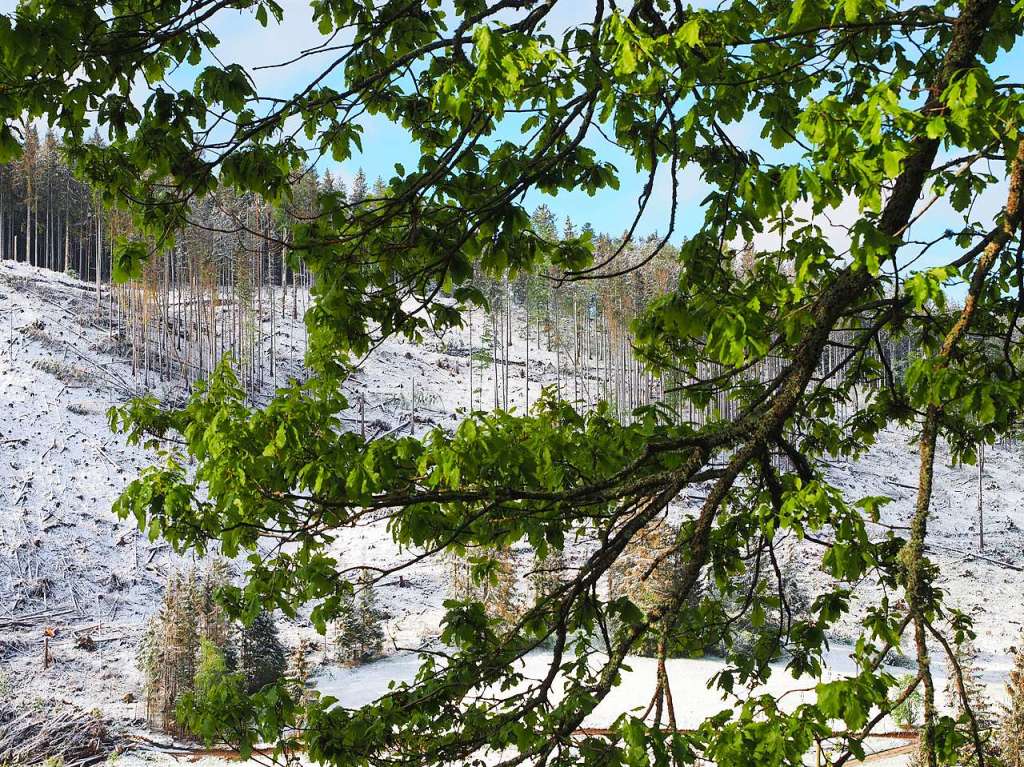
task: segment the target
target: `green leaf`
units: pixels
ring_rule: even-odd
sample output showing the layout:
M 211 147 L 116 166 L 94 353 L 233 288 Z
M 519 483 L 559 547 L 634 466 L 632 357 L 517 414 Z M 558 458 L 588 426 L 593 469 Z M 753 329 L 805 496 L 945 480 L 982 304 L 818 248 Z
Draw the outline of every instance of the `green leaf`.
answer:
M 137 241 L 119 241 L 114 248 L 112 264 L 113 278 L 116 282 L 123 283 L 141 277 L 144 262 L 148 257 L 148 250 L 144 244 Z
M 678 34 L 679 40 L 686 45 L 690 47 L 697 47 L 700 43 L 700 22 L 698 18 L 691 18 L 680 27 Z
M 944 118 L 939 115 L 928 120 L 926 128 L 926 134 L 929 139 L 937 139 L 943 137 L 947 131 L 946 122 Z

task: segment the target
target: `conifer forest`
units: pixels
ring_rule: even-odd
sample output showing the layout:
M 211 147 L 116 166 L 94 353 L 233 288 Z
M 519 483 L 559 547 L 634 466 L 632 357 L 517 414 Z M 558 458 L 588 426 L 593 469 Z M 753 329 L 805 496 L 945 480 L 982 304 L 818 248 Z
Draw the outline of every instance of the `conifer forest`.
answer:
M 181 764 L 364 767 L 845 767 L 1024 767 L 1024 52 L 1024 5 L 1018 0 L 795 0 L 626 0 L 0 0 L 0 767 Z

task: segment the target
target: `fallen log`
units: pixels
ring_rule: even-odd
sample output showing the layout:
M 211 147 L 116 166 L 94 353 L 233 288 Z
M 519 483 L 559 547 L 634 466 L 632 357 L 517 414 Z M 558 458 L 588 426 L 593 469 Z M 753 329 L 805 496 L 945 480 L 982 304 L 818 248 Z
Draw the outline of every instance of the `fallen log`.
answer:
M 27 708 L 7 702 L 0 704 L 0 765 L 36 765 L 52 758 L 60 759 L 66 765 L 74 764 L 83 767 L 103 762 L 112 754 L 120 750 L 119 739 L 97 714 L 85 711 L 73 705 L 57 703 L 43 708 Z

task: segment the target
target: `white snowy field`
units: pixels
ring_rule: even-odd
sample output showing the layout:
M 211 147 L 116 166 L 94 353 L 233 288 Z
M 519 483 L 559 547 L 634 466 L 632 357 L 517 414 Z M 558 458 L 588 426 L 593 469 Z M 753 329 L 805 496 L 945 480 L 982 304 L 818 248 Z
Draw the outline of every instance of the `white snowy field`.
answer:
M 798 705 L 814 701 L 814 680 L 794 678 L 786 669 L 784 659 L 773 664 L 774 672 L 768 683 L 751 691 L 738 689 L 728 696 L 712 685 L 713 677 L 727 666 L 720 658 L 708 657 L 699 659 L 668 659 L 666 667 L 673 694 L 678 727 L 695 728 L 708 717 L 732 707 L 752 694 L 785 695 L 781 707 L 783 711 L 793 711 Z M 355 668 L 336 668 L 325 670 L 316 680 L 316 687 L 323 694 L 337 698 L 340 705 L 353 708 L 368 704 L 387 693 L 391 681 L 411 683 L 419 666 L 418 657 L 412 653 L 401 653 Z M 656 687 L 656 659 L 644 657 L 630 657 L 621 682 L 585 721 L 584 728 L 609 728 L 621 714 L 639 714 L 646 708 Z M 850 657 L 851 646 L 840 644 L 830 648 L 825 657 L 826 669 L 823 681 L 839 679 L 857 671 Z M 548 670 L 552 655 L 548 652 L 538 651 L 528 655 L 520 668 L 527 679 L 540 680 Z M 936 674 L 936 682 L 940 687 L 946 683 L 945 668 L 939 668 Z M 879 731 L 902 729 L 888 719 L 880 726 Z M 994 677 L 1007 670 L 997 662 L 991 670 Z M 890 666 L 886 669 L 896 675 L 906 673 L 906 669 Z M 596 655 L 591 664 L 596 669 L 604 658 Z M 1002 690 L 991 684 L 991 694 L 1001 696 Z M 556 685 L 555 701 L 559 698 Z
M 368 704 L 387 692 L 391 682 L 412 682 L 420 662 L 414 653 L 401 653 L 355 668 L 336 668 L 324 670 L 317 679 L 317 689 L 323 694 L 337 698 L 340 705 L 352 708 Z M 695 728 L 707 717 L 732 706 L 749 693 L 727 696 L 715 689 L 709 689 L 712 677 L 725 666 L 719 659 L 676 659 L 667 661 L 667 670 L 676 705 L 678 727 Z M 630 658 L 622 681 L 583 724 L 588 728 L 608 728 L 623 713 L 639 714 L 648 702 L 656 684 L 656 663 L 652 658 Z M 754 689 L 753 694 L 770 693 L 784 696 L 782 708 L 788 711 L 814 698 L 808 680 L 796 680 L 787 673 L 781 661 L 768 685 Z M 868 754 L 879 753 L 876 764 L 893 765 L 903 764 L 907 756 L 902 750 L 903 740 L 881 739 L 864 744 Z M 837 646 L 827 654 L 828 672 L 825 680 L 838 678 L 855 670 L 849 656 L 849 645 Z M 549 653 L 538 651 L 527 656 L 521 670 L 528 679 L 539 679 L 546 671 L 551 658 Z M 125 764 L 166 764 L 172 757 L 156 754 L 135 754 Z M 207 757 L 198 760 L 201 765 L 224 765 L 224 760 Z M 884 721 L 878 731 L 901 729 L 890 722 Z M 888 758 L 888 749 L 898 748 L 900 752 Z M 944 683 L 944 675 L 940 672 L 936 681 Z M 808 754 L 808 764 L 812 763 L 813 755 Z M 556 685 L 555 699 L 559 698 Z
M 64 699 L 102 712 L 129 727 L 142 730 L 141 681 L 135 666 L 136 645 L 147 617 L 156 609 L 167 577 L 186 562 L 162 543 L 141 536 L 131 521 L 118 521 L 109 510 L 114 499 L 151 455 L 126 445 L 107 430 L 105 409 L 140 391 L 128 364 L 116 355 L 109 328 L 96 319 L 94 286 L 23 265 L 0 261 L 0 687 L 17 700 L 54 706 Z M 974 617 L 984 676 L 994 697 L 1001 695 L 1012 645 L 1019 644 L 1024 612 L 1024 573 L 1016 564 L 1024 544 L 1024 476 L 1019 445 L 990 448 L 984 473 L 985 550 L 978 551 L 976 467 L 951 466 L 944 452 L 937 464 L 935 506 L 928 538 L 929 555 L 940 564 L 948 602 Z M 416 345 L 399 340 L 386 342 L 349 382 L 351 428 L 374 433 L 452 425 L 470 401 L 468 349 L 480 344 L 478 326 L 471 340 L 466 330 Z M 833 464 L 830 477 L 853 497 L 888 494 L 895 501 L 883 511 L 882 523 L 898 529 L 909 522 L 916 479 L 916 456 L 909 433 L 890 431 L 861 462 Z M 379 587 L 379 601 L 390 612 L 386 630 L 392 648 L 417 648 L 436 637 L 448 586 L 447 569 L 425 561 Z M 347 705 L 359 705 L 385 689 L 389 679 L 409 679 L 417 666 L 414 653 L 394 649 L 390 657 L 354 670 L 334 667 L 331 653 L 320 651 L 320 687 Z M 716 660 L 676 661 L 669 666 L 681 723 L 690 724 L 728 704 L 705 688 Z M 399 551 L 380 524 L 342 531 L 333 549 L 343 564 L 394 563 L 411 553 Z M 632 658 L 632 671 L 592 718 L 595 726 L 608 724 L 621 712 L 645 706 L 653 688 L 651 662 Z M 810 542 L 785 541 L 786 558 L 811 592 L 823 584 L 817 566 L 823 551 Z M 854 637 L 855 620 L 880 594 L 866 584 L 855 601 L 853 615 L 837 630 L 831 655 L 831 674 L 846 671 L 843 641 Z M 535 402 L 543 385 L 553 380 L 556 354 L 530 339 L 529 400 Z M 510 350 L 509 404 L 521 409 L 526 405 L 525 339 L 517 336 Z M 290 344 L 281 344 L 283 370 L 301 374 L 301 325 L 279 317 L 274 327 Z M 473 400 L 478 408 L 493 403 L 494 367 L 474 362 Z M 314 634 L 302 621 L 282 623 L 288 642 Z M 52 664 L 42 669 L 43 631 L 52 628 Z M 181 396 L 171 384 L 155 387 L 160 396 Z M 788 689 L 784 673 L 771 683 Z M 527 664 L 543 664 L 541 653 Z

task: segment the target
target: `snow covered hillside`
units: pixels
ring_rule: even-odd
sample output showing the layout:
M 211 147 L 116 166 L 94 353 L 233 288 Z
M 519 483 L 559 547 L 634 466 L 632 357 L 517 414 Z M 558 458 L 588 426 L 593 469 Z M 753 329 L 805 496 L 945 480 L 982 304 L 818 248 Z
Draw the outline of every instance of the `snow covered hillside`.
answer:
M 24 701 L 73 701 L 121 722 L 142 726 L 141 682 L 134 660 L 145 620 L 157 607 L 166 579 L 185 563 L 162 543 L 144 539 L 130 521 L 119 521 L 109 510 L 114 498 L 151 456 L 125 445 L 107 429 L 105 409 L 141 391 L 127 361 L 117 356 L 114 329 L 97 321 L 95 287 L 64 276 L 3 261 L 0 265 L 0 694 Z M 936 499 L 927 552 L 942 565 L 942 585 L 951 603 L 974 616 L 986 679 L 997 696 L 1009 665 L 1008 648 L 1017 643 L 1024 618 L 1024 571 L 1017 565 L 1024 542 L 1024 481 L 1019 446 L 1005 445 L 989 449 L 984 473 L 985 549 L 978 552 L 977 467 L 951 467 L 945 455 L 936 465 Z M 504 367 L 473 360 L 471 349 L 480 341 L 466 330 L 416 345 L 395 339 L 377 350 L 350 381 L 348 423 L 369 436 L 455 424 L 460 409 L 492 404 L 496 380 L 511 381 L 503 398 L 520 410 L 539 396 L 543 385 L 555 382 L 557 357 L 534 339 L 515 338 Z M 383 688 L 389 678 L 408 678 L 416 668 L 411 652 L 435 638 L 450 574 L 426 561 L 379 587 L 378 598 L 387 609 L 388 659 L 359 669 L 319 668 L 321 687 L 354 706 Z M 916 454 L 909 433 L 890 432 L 860 463 L 832 465 L 832 478 L 853 496 L 890 495 L 896 500 L 884 510 L 882 523 L 898 530 L 909 522 L 916 482 Z M 411 554 L 398 551 L 379 524 L 343 532 L 335 551 L 345 564 L 392 563 Z M 599 712 L 597 724 L 608 724 L 618 712 L 647 703 L 654 676 L 640 659 L 630 680 Z M 686 721 L 722 707 L 716 695 L 697 696 L 715 661 L 673 661 L 672 674 L 694 691 Z M 788 562 L 812 594 L 820 583 L 817 568 L 823 549 L 812 542 L 786 542 Z M 301 343 L 281 344 L 282 371 L 301 374 Z M 843 671 L 843 640 L 854 636 L 850 623 L 834 636 L 835 673 Z M 301 324 L 277 317 L 276 332 L 289 339 L 301 338 Z M 285 626 L 285 638 L 315 637 L 310 627 L 299 622 Z M 866 608 L 879 594 L 866 588 L 858 598 L 855 614 Z M 157 385 L 158 396 L 183 397 L 179 387 Z

